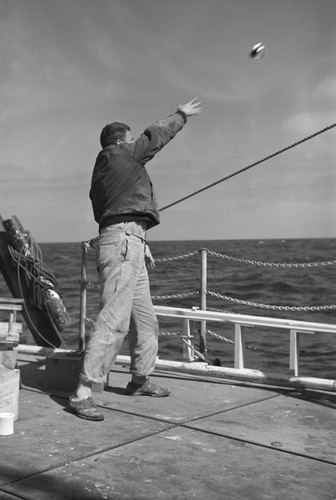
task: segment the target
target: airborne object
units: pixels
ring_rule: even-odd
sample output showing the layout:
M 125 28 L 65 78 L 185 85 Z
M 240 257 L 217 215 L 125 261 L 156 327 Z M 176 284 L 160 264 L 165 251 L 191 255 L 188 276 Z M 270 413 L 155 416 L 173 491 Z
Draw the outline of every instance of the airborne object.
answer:
M 262 58 L 265 54 L 265 45 L 261 43 L 257 43 L 259 44 L 254 45 L 249 55 L 252 59 L 258 59 Z

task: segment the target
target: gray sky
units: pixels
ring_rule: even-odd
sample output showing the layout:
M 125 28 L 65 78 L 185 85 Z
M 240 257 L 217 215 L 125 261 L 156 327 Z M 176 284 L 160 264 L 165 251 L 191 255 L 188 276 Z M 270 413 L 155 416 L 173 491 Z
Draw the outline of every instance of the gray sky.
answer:
M 83 241 L 98 234 L 88 195 L 93 165 L 99 150 L 99 134 L 105 124 L 112 121 L 127 122 L 136 137 L 150 124 L 174 112 L 176 105 L 197 97 L 203 102 L 203 114 L 189 119 L 186 127 L 147 167 L 155 186 L 161 207 L 232 173 L 336 122 L 336 1 L 330 0 L 0 0 L 1 107 L 0 112 L 0 214 L 5 218 L 15 214 L 38 241 Z M 149 240 L 321 237 L 335 237 L 336 184 L 335 179 L 336 128 L 161 213 L 161 226 L 150 231 Z M 259 41 L 266 45 L 266 56 L 259 60 L 249 59 L 249 50 Z

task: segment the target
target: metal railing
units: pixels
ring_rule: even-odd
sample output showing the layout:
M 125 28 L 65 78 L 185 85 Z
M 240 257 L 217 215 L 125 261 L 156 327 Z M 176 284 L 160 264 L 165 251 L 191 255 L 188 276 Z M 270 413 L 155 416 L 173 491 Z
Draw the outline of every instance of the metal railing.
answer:
M 230 313 L 206 311 L 162 306 L 154 306 L 155 312 L 158 316 L 180 319 L 183 323 L 184 338 L 188 341 L 184 353 L 184 358 L 190 362 L 195 360 L 193 345 L 194 345 L 192 330 L 190 323 L 197 321 L 204 322 L 208 321 L 232 324 L 234 329 L 234 368 L 240 370 L 245 368 L 246 339 L 247 341 L 246 327 L 268 327 L 274 329 L 286 330 L 289 334 L 289 368 L 295 377 L 299 375 L 299 366 L 300 338 L 302 334 L 328 333 L 332 334 L 336 334 L 336 325 L 285 319 Z
M 79 350 L 85 350 L 85 341 L 86 323 L 87 319 L 86 315 L 87 303 L 87 286 L 95 287 L 99 286 L 87 280 L 88 270 L 88 261 L 87 256 L 88 252 L 91 247 L 91 242 L 82 242 L 82 260 L 81 269 L 80 292 L 80 309 L 79 332 Z M 197 252 L 193 252 L 193 255 L 200 252 L 201 258 L 200 292 L 198 292 L 200 297 L 200 310 L 206 310 L 207 306 L 206 300 L 207 294 L 207 248 L 202 248 Z M 202 354 L 206 352 L 206 322 L 201 320 L 199 335 L 199 350 Z
M 206 350 L 207 322 L 215 322 L 219 324 L 232 324 L 234 333 L 234 370 L 238 370 L 240 374 L 247 372 L 245 365 L 246 343 L 247 338 L 246 329 L 257 326 L 288 331 L 289 351 L 289 369 L 295 378 L 299 376 L 300 342 L 302 335 L 312 335 L 316 333 L 325 333 L 336 334 L 336 325 L 259 316 L 255 316 L 221 311 L 213 311 L 207 310 L 207 295 L 212 295 L 207 289 L 207 253 L 213 253 L 202 247 L 198 252 L 194 252 L 190 255 L 200 254 L 201 266 L 199 296 L 199 307 L 189 309 L 154 305 L 155 312 L 158 316 L 180 320 L 183 326 L 183 330 L 180 336 L 183 342 L 183 362 L 190 364 L 197 364 L 200 369 Z M 87 286 L 99 286 L 87 281 L 87 253 L 90 247 L 90 242 L 83 242 L 82 247 L 82 260 L 80 306 L 79 349 L 85 350 L 85 326 L 86 320 Z M 200 349 L 196 351 L 194 339 L 195 321 L 200 324 L 198 343 Z M 251 369 L 253 379 L 257 373 L 262 373 Z M 222 369 L 216 367 L 216 373 Z M 171 362 L 171 366 L 176 364 L 178 362 Z M 335 260 L 327 263 L 334 264 Z M 160 259 L 163 261 L 168 259 Z

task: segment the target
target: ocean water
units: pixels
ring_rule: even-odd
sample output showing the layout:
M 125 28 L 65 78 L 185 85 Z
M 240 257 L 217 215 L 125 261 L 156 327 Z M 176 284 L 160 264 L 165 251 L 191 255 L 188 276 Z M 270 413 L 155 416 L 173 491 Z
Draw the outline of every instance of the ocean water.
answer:
M 150 271 L 151 294 L 155 297 L 167 297 L 153 299 L 154 304 L 181 307 L 201 306 L 199 295 L 192 293 L 200 290 L 201 261 L 199 250 L 207 247 L 207 287 L 209 291 L 239 300 L 235 302 L 207 295 L 207 308 L 237 313 L 336 324 L 336 310 L 310 311 L 311 307 L 336 305 L 336 265 L 309 267 L 271 267 L 258 265 L 252 262 L 299 264 L 336 261 L 336 239 L 291 239 L 286 240 L 262 240 L 162 241 L 149 243 L 153 256 L 157 260 L 155 269 Z M 82 256 L 81 242 L 75 243 L 39 243 L 44 261 L 55 274 L 63 290 L 63 301 L 72 319 L 72 324 L 61 333 L 67 347 L 78 348 L 81 262 Z M 288 366 L 289 332 L 285 330 L 273 330 L 255 327 L 246 329 L 248 344 L 245 367 L 261 370 L 286 373 Z M 307 354 L 300 358 L 300 375 L 336 378 L 336 335 L 315 333 L 301 335 L 301 349 Z M 233 346 L 230 342 L 235 338 L 233 326 L 207 322 L 207 328 L 211 333 L 207 335 L 207 356 L 209 363 L 219 359 L 223 366 L 233 366 Z M 170 335 L 182 331 L 182 323 L 171 319 L 160 318 L 159 356 L 166 359 L 182 360 L 182 342 L 178 334 Z M 87 317 L 94 319 L 98 312 L 99 300 L 97 287 L 89 285 L 87 295 Z M 96 285 L 97 278 L 94 260 L 94 251 L 88 251 L 88 281 Z M 238 301 L 281 307 L 303 307 L 308 309 L 301 311 L 287 311 L 269 308 L 251 306 Z M 24 324 L 22 343 L 35 344 L 29 331 Z M 0 275 L 0 296 L 10 296 L 4 280 Z M 127 340 L 121 352 L 127 354 Z M 195 331 L 196 347 L 198 346 L 198 333 Z M 187 258 L 175 258 L 186 254 Z M 85 331 L 89 334 L 90 324 Z

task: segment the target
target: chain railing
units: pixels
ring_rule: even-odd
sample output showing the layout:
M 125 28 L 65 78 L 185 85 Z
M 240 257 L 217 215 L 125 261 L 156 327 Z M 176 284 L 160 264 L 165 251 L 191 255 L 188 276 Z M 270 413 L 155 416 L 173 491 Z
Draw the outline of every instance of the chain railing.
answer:
M 262 348 L 257 347 L 246 344 L 245 346 L 248 350 L 266 355 L 272 357 L 289 357 L 289 352 L 277 351 L 269 350 Z M 321 352 L 315 351 L 308 351 L 301 349 L 299 353 L 301 357 L 311 357 L 336 356 L 336 350 L 330 351 Z M 225 343 L 229 344 L 234 345 L 234 341 L 218 333 L 211 330 L 207 329 L 207 333 L 214 338 L 218 339 Z
M 260 267 L 266 267 L 280 269 L 289 268 L 287 269 L 298 268 L 304 269 L 331 266 L 336 264 L 336 260 L 318 262 L 300 263 L 292 263 L 266 262 L 240 258 L 206 249 L 198 250 L 204 254 L 232 262 Z M 243 300 L 225 295 L 209 290 L 205 286 L 204 295 L 213 297 L 237 304 L 251 307 L 260 308 L 267 310 L 293 312 L 316 312 L 336 310 L 336 305 L 306 306 L 283 306 L 266 304 Z M 245 347 L 251 351 L 261 353 L 268 356 L 275 357 L 288 357 L 289 353 L 273 351 L 251 346 L 250 344 Z M 234 341 L 216 333 L 208 329 L 206 329 L 202 336 L 200 331 L 199 333 L 201 338 L 200 345 L 204 342 L 204 333 L 209 335 L 214 338 L 233 345 Z M 331 356 L 335 355 L 336 351 L 320 352 L 315 351 L 311 352 L 300 350 L 300 356 L 304 357 Z M 153 296 L 153 300 L 161 300 L 181 297 L 192 296 L 197 294 L 202 294 L 202 289 L 198 292 L 196 291 L 188 293 L 175 295 Z M 210 307 L 201 307 L 201 309 L 211 310 L 221 312 L 226 312 L 219 309 L 215 309 Z M 169 258 L 170 262 L 183 256 L 177 256 Z M 206 275 L 206 264 L 201 274 Z M 187 256 L 193 256 L 197 252 L 192 252 Z M 206 355 L 206 349 L 200 352 Z M 162 262 L 167 260 L 161 259 Z
M 207 307 L 206 300 L 207 297 L 212 297 L 233 303 L 250 307 L 261 308 L 267 310 L 302 312 L 314 312 L 331 311 L 336 310 L 336 305 L 300 306 L 285 306 L 265 304 L 239 299 L 213 291 L 207 289 L 207 255 L 236 263 L 261 267 L 266 267 L 282 269 L 287 268 L 313 268 L 331 266 L 336 264 L 336 260 L 325 261 L 321 262 L 294 263 L 265 262 L 254 260 L 246 259 L 216 252 L 205 248 L 184 254 L 155 259 L 155 263 L 163 263 L 172 262 L 193 257 L 197 255 L 201 255 L 201 263 L 200 286 L 199 290 L 181 293 L 176 293 L 161 295 L 152 295 L 152 300 L 157 301 L 173 299 L 182 299 L 195 296 L 199 296 L 199 307 L 194 307 L 194 309 L 223 312 L 228 312 L 221 309 L 217 309 L 212 307 Z M 91 282 L 87 280 L 87 252 L 94 245 L 95 239 L 82 243 L 82 263 L 81 294 L 80 343 L 80 348 L 84 348 L 85 342 L 85 321 L 93 325 L 94 321 L 86 317 L 86 287 L 99 288 L 99 284 Z M 205 321 L 201 321 L 201 328 L 196 332 L 199 337 L 199 350 L 196 350 L 193 346 L 189 346 L 198 358 L 204 360 L 207 353 L 206 340 L 206 336 L 209 335 L 213 338 L 234 345 L 234 341 L 211 330 L 207 329 Z M 264 349 L 247 345 L 246 349 L 273 357 L 278 356 L 289 356 L 289 353 L 279 352 Z M 301 350 L 300 355 L 304 357 L 313 356 L 332 356 L 336 354 L 336 351 L 322 352 L 309 352 Z M 160 336 L 178 336 L 183 337 L 183 332 L 160 332 Z
M 198 254 L 199 252 L 198 250 L 186 254 L 169 257 L 163 258 L 155 259 L 155 262 L 159 262 L 158 263 L 162 262 L 166 262 L 180 260 L 192 257 L 193 256 Z
M 234 257 L 229 255 L 223 254 L 209 250 L 206 250 L 208 254 L 216 257 L 234 262 L 262 267 L 283 268 L 304 268 L 323 267 L 332 265 L 336 265 L 336 260 L 320 262 L 300 263 L 287 263 L 265 262 L 245 259 Z
M 325 311 L 336 310 L 336 305 L 312 306 L 285 306 L 273 305 L 258 303 L 250 301 L 246 301 L 211 291 L 207 291 L 207 295 L 228 301 L 230 301 L 235 303 L 252 307 L 261 308 L 268 310 L 274 310 L 283 311 L 290 312 L 288 311 L 303 312 L 318 312 Z

